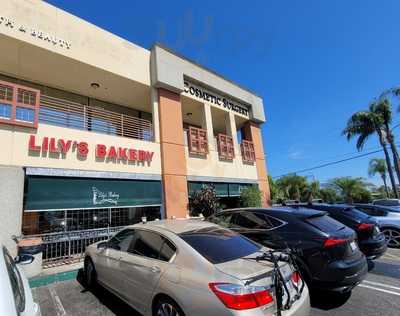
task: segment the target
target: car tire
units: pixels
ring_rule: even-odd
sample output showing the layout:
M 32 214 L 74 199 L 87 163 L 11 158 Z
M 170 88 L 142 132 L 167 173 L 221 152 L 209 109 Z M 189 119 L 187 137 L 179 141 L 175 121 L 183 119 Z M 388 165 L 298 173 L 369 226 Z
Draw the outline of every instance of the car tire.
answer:
M 400 230 L 396 228 L 389 227 L 385 227 L 381 229 L 383 234 L 384 234 L 386 239 L 388 243 L 388 247 L 393 248 L 400 248 Z
M 161 297 L 154 306 L 153 312 L 153 316 L 185 316 L 185 315 L 182 310 L 176 302 L 171 299 L 167 297 Z
M 84 283 L 87 289 L 88 288 L 92 288 L 96 285 L 97 281 L 97 276 L 95 268 L 93 261 L 89 258 L 86 258 L 84 264 Z

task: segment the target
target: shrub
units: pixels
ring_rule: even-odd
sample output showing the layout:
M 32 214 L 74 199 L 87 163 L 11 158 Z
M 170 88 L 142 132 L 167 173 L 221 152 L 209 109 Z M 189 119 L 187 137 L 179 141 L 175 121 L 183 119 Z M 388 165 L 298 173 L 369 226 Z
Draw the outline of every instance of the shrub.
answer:
M 262 205 L 262 194 L 258 187 L 259 186 L 249 186 L 241 191 L 240 200 L 240 205 L 243 207 L 261 207 Z
M 201 214 L 206 217 L 210 216 L 216 212 L 220 207 L 219 202 L 214 186 L 210 185 L 206 185 L 201 190 L 194 192 L 191 203 L 191 216 L 198 216 Z

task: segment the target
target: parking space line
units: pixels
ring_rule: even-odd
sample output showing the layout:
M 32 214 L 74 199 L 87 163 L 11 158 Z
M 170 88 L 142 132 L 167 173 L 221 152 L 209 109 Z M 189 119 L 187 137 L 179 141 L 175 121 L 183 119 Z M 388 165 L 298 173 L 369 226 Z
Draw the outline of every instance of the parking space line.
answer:
M 400 296 L 400 293 L 388 290 L 375 287 L 366 285 L 364 284 L 360 284 L 359 287 L 361 287 L 374 290 L 377 291 L 378 291 L 390 294 L 398 296 Z
M 53 287 L 54 286 L 49 286 L 49 291 L 54 303 L 55 307 L 57 311 L 57 316 L 62 316 L 66 315 L 66 312 L 62 304 L 60 299 L 55 290 Z
M 400 260 L 400 257 L 398 256 L 387 253 L 385 253 L 383 257 L 384 259 L 385 257 L 388 258 L 398 260 Z
M 383 287 L 390 289 L 394 289 L 395 290 L 400 291 L 400 287 L 396 287 L 396 286 L 389 285 L 382 283 L 374 282 L 366 280 L 364 280 L 363 283 L 366 283 L 372 285 Z

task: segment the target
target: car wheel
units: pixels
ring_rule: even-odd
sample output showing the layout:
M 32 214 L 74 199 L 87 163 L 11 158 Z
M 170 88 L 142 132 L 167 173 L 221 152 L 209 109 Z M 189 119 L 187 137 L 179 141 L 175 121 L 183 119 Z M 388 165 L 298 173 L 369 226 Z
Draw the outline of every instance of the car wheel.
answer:
M 85 261 L 84 267 L 85 285 L 88 288 L 92 288 L 95 286 L 97 279 L 97 277 L 95 267 L 92 260 L 89 258 L 88 257 Z
M 389 247 L 396 248 L 400 248 L 400 230 L 393 228 L 383 228 L 382 231 L 385 236 L 387 242 Z
M 160 298 L 155 306 L 153 313 L 153 316 L 185 316 L 183 312 L 179 306 L 172 300 L 168 298 Z
M 389 228 L 383 228 L 382 231 L 385 236 L 389 247 L 394 248 L 400 248 L 400 230 L 393 228 L 387 227 Z

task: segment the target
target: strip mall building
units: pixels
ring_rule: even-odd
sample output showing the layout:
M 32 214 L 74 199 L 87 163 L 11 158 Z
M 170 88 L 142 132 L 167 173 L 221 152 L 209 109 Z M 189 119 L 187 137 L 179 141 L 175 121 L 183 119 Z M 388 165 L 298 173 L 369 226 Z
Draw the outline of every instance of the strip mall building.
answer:
M 235 206 L 242 188 L 257 184 L 263 193 L 263 204 L 269 201 L 268 181 L 261 134 L 261 125 L 265 120 L 263 101 L 259 96 L 160 45 L 154 45 L 150 50 L 140 47 L 42 1 L 14 0 L 2 0 L 0 12 L 0 166 L 0 229 L 1 241 L 12 248 L 11 235 L 41 235 L 47 243 L 54 242 L 56 246 L 47 252 L 47 257 L 67 256 L 79 251 L 79 244 L 101 238 L 125 225 L 139 221 L 143 215 L 149 219 L 163 217 L 185 217 L 189 212 L 191 194 L 206 184 L 213 184 L 224 205 Z

